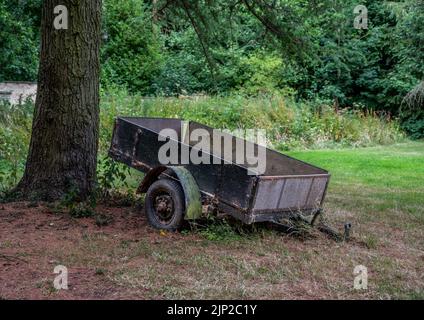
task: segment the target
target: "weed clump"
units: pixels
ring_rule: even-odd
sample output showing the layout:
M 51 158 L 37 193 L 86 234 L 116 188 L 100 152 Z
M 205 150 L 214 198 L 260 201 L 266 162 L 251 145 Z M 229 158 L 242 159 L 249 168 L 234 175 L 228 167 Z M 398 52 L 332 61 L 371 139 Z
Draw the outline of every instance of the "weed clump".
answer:
M 77 218 L 82 218 L 91 217 L 95 215 L 95 211 L 93 207 L 85 202 L 79 202 L 81 203 L 77 203 L 70 208 L 69 213 L 72 217 Z

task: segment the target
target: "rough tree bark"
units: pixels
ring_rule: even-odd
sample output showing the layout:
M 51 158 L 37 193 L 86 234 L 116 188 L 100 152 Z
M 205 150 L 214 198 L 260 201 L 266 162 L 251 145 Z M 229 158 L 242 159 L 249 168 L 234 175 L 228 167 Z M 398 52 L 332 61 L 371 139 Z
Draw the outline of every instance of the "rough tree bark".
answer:
M 99 72 L 100 68 L 99 55 L 101 27 L 101 0 L 43 0 L 43 6 L 41 31 L 42 37 L 38 82 L 38 91 L 32 128 L 32 134 L 25 172 L 16 190 L 26 197 L 35 197 L 50 201 L 58 199 L 73 187 L 84 198 L 91 192 L 94 186 L 96 175 L 96 163 L 98 144 L 99 122 Z M 54 8 L 60 4 L 68 8 L 68 30 L 56 30 L 54 26 Z

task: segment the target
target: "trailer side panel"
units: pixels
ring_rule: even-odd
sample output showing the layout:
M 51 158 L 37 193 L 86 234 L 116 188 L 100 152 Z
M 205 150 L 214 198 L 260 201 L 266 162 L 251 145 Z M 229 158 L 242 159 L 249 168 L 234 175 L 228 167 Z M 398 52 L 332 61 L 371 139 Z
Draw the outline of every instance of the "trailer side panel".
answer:
M 306 211 L 320 208 L 324 200 L 326 190 L 330 175 L 326 174 L 318 175 L 290 176 L 266 176 L 260 177 L 256 191 L 255 197 L 252 208 L 252 213 L 257 214 L 263 212 L 283 212 Z

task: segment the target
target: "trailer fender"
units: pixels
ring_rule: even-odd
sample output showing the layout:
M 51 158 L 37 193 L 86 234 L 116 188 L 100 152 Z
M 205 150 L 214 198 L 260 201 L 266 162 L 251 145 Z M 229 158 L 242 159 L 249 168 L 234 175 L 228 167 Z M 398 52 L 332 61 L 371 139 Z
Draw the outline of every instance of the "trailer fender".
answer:
M 193 220 L 198 218 L 202 215 L 202 211 L 201 198 L 200 191 L 196 182 L 194 178 L 189 171 L 185 168 L 181 166 L 159 166 L 150 170 L 145 176 L 138 189 L 137 188 L 137 193 L 143 193 L 147 192 L 148 188 L 157 180 L 162 173 L 168 169 L 173 171 L 177 177 L 183 189 L 185 198 L 185 206 L 186 208 L 185 219 L 189 220 Z

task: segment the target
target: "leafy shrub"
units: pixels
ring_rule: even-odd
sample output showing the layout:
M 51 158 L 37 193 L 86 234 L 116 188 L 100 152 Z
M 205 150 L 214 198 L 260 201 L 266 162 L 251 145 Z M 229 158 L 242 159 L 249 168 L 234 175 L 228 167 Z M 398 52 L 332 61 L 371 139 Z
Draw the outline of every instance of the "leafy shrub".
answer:
M 152 85 L 152 92 L 157 95 L 172 96 L 181 94 L 188 95 L 206 91 L 211 91 L 216 84 L 205 62 L 205 58 L 199 48 L 196 34 L 192 31 L 174 32 L 166 36 L 162 36 L 164 45 L 162 57 L 163 61 L 160 70 L 153 80 Z
M 38 64 L 38 47 L 39 37 L 38 33 L 41 2 L 40 0 L 12 2 L 5 0 L 0 0 L 0 81 L 32 81 L 36 79 Z
M 98 166 L 98 171 L 97 178 L 98 186 L 100 190 L 103 194 L 108 192 L 115 187 L 119 183 L 126 186 L 126 178 L 129 173 L 130 168 L 126 166 L 113 160 L 109 157 L 100 158 Z
M 152 26 L 145 1 L 141 0 L 130 0 L 126 1 L 114 0 L 109 0 L 105 2 L 103 17 L 104 21 L 103 25 L 104 41 L 101 52 L 102 64 L 102 83 L 105 85 L 115 84 L 120 85 L 124 85 L 132 91 L 147 94 L 154 78 L 158 74 L 161 64 L 161 59 L 159 42 L 152 31 Z
M 69 213 L 72 217 L 77 218 L 85 218 L 94 216 L 96 214 L 94 208 L 91 204 L 84 202 L 78 202 L 71 206 Z
M 91 217 L 95 215 L 95 209 L 97 200 L 94 194 L 86 201 L 80 201 L 79 197 L 79 193 L 76 187 L 71 187 L 67 193 L 64 196 L 58 205 L 57 209 L 64 208 L 68 209 L 71 216 L 75 218 L 80 218 Z
M 248 56 L 241 58 L 238 68 L 236 68 L 237 72 L 237 90 L 241 93 L 252 95 L 271 93 L 278 93 L 288 95 L 286 94 L 293 91 L 288 88 L 284 90 L 282 87 L 282 82 L 284 78 L 283 73 L 283 62 L 281 58 L 264 52 L 255 52 Z
M 403 102 L 400 114 L 403 128 L 413 138 L 417 139 L 424 138 L 424 82 L 419 83 L 413 90 L 408 93 Z
M 24 168 L 30 137 L 31 125 L 33 110 L 33 105 L 29 100 L 16 105 L 12 105 L 7 102 L 0 102 L 0 189 L 4 190 L 8 189 L 17 183 Z

